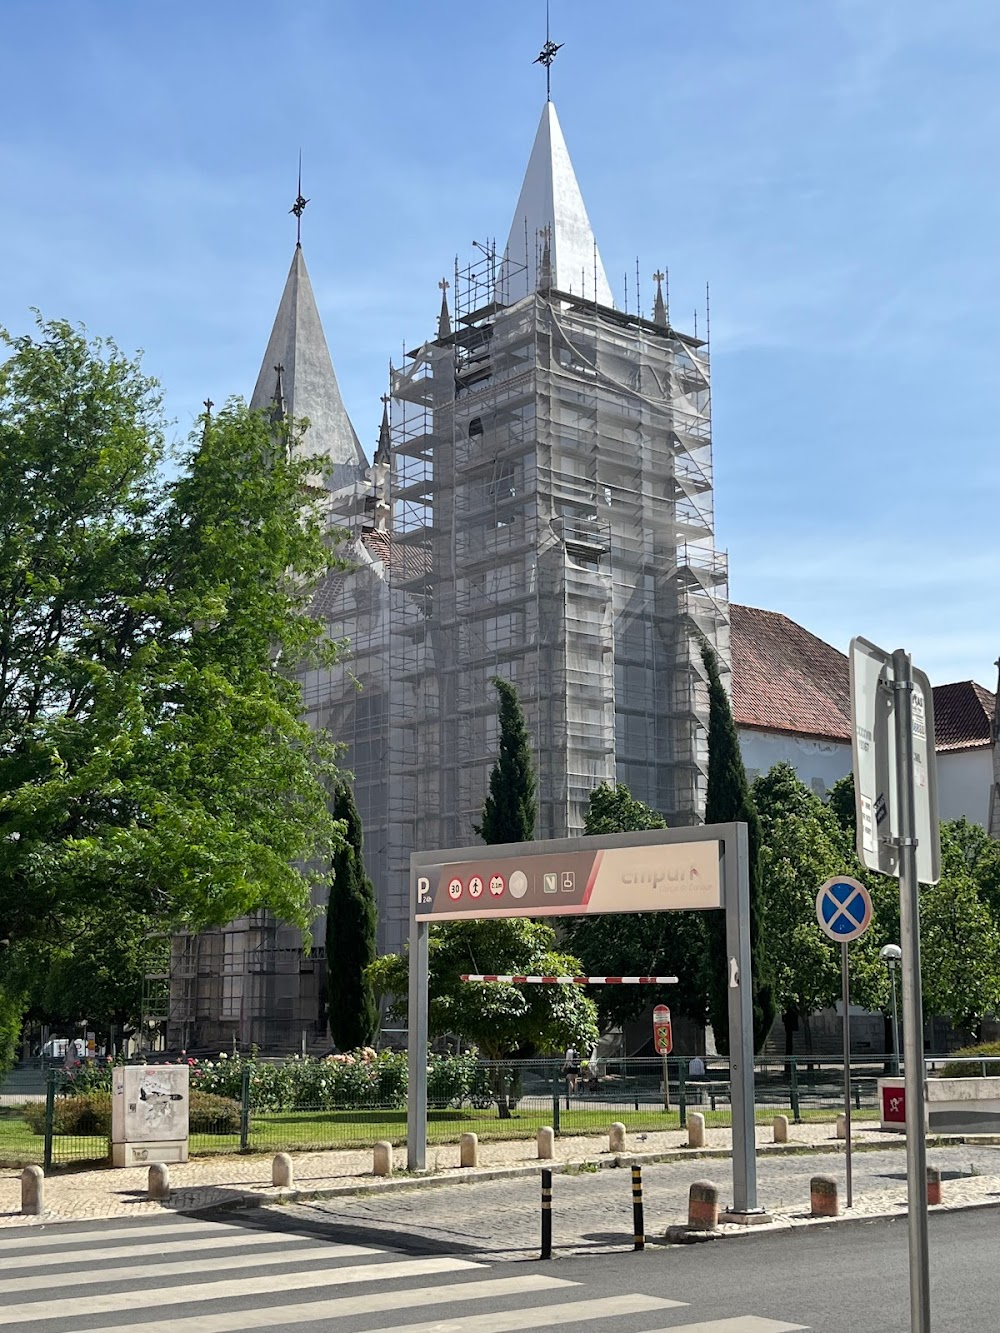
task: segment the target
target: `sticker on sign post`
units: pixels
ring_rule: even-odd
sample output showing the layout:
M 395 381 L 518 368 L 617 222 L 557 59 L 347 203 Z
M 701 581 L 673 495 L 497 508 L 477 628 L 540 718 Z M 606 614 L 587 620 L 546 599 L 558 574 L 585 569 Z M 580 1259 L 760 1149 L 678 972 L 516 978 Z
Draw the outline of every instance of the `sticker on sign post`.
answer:
M 872 916 L 872 903 L 867 889 L 855 879 L 845 876 L 837 876 L 826 881 L 819 890 L 816 901 L 816 915 L 820 927 L 829 938 L 840 943 L 848 943 L 864 934 L 870 924 Z

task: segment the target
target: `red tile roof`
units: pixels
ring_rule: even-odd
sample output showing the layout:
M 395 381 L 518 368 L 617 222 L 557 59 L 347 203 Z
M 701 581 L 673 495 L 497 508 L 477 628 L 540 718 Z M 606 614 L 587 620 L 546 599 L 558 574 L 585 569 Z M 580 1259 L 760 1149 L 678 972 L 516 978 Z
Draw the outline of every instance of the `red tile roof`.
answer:
M 738 727 L 758 728 L 850 743 L 850 705 L 848 657 L 780 613 L 731 604 L 732 695 L 734 718 Z
M 938 751 L 951 751 L 989 746 L 992 740 L 992 726 L 996 708 L 996 696 L 974 681 L 964 681 L 937 686 L 933 688 L 935 719 L 936 747 Z
M 736 726 L 781 732 L 851 743 L 848 657 L 780 613 L 731 604 L 732 698 Z M 990 745 L 997 697 L 974 681 L 966 681 L 934 686 L 936 750 L 953 751 Z

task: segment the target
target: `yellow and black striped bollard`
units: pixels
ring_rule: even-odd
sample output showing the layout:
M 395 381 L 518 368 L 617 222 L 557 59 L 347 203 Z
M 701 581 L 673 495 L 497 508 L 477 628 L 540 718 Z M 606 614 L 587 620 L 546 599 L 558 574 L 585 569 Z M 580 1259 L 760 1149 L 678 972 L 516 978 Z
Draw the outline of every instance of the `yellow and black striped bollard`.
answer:
M 639 1251 L 644 1249 L 645 1240 L 641 1169 L 641 1165 L 632 1165 L 632 1190 L 634 1234 L 634 1250 Z
M 552 1171 L 544 1168 L 541 1173 L 541 1259 L 550 1259 L 552 1255 Z

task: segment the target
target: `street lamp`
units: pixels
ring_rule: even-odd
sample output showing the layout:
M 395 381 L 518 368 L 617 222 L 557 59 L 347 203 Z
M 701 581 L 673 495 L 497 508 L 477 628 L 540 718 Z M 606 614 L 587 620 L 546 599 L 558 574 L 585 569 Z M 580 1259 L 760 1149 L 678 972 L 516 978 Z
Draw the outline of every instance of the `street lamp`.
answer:
M 902 949 L 896 944 L 886 944 L 880 951 L 880 960 L 886 964 L 889 970 L 892 994 L 893 1057 L 895 1075 L 898 1076 L 900 1071 L 899 1050 L 899 1038 L 897 1012 L 896 987 L 896 968 L 902 958 Z

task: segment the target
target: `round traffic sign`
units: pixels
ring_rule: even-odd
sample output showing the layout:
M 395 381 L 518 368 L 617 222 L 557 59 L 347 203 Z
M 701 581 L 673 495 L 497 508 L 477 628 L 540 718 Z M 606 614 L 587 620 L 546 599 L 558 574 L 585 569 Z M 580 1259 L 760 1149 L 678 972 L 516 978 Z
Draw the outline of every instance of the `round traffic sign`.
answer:
M 847 943 L 860 937 L 869 927 L 872 916 L 872 902 L 867 889 L 856 880 L 847 876 L 835 876 L 826 881 L 818 892 L 816 902 L 816 916 L 820 927 L 829 938 L 842 943 Z

